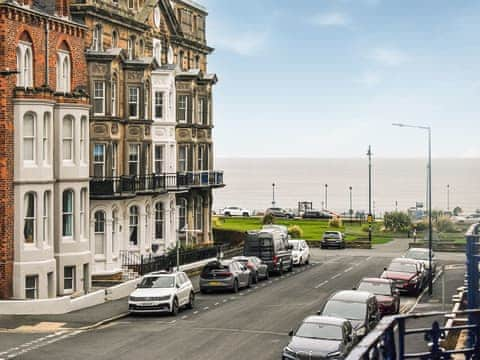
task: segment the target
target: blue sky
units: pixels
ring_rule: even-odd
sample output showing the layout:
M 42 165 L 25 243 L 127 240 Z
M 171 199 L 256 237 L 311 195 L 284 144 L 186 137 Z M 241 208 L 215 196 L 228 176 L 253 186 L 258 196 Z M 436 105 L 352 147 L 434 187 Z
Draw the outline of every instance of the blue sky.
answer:
M 480 2 L 457 0 L 198 0 L 209 8 L 208 33 L 209 44 L 217 49 L 209 58 L 209 71 L 217 73 L 220 80 L 215 90 L 215 133 L 216 155 L 220 157 L 362 157 L 371 142 L 377 157 L 420 157 L 426 154 L 425 134 L 418 130 L 393 128 L 393 122 L 429 125 L 433 127 L 433 156 L 438 157 L 480 157 L 479 124 L 480 112 Z

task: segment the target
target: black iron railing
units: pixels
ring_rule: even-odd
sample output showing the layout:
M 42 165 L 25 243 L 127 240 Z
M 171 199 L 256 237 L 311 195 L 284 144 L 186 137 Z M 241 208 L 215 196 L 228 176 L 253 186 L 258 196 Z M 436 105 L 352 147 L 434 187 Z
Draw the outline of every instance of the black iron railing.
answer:
M 105 197 L 118 196 L 133 196 L 138 193 L 153 192 L 163 192 L 187 189 L 201 187 L 217 187 L 224 186 L 223 179 L 223 172 L 219 171 L 202 171 L 198 172 L 188 172 L 176 173 L 152 174 L 144 176 L 134 176 L 104 177 L 94 177 L 90 179 L 90 192 L 91 196 Z
M 155 271 L 170 270 L 174 269 L 177 265 L 177 255 L 175 251 L 162 256 L 142 255 L 128 251 L 121 251 L 120 255 L 122 263 L 122 268 L 125 270 L 130 270 L 140 275 L 144 275 Z M 211 258 L 215 258 L 219 256 L 221 252 L 221 248 L 217 246 L 212 246 L 188 250 L 180 249 L 179 254 L 179 266 Z

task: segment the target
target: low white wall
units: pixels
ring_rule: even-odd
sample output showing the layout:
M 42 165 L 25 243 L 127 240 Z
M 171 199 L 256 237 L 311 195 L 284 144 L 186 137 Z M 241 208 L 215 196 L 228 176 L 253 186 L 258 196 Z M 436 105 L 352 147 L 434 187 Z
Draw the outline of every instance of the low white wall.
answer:
M 81 296 L 77 298 L 71 299 L 69 308 L 67 312 L 70 312 L 97 305 L 101 304 L 105 302 L 105 290 L 100 290 Z
M 33 300 L 12 300 L 0 301 L 0 314 L 9 315 L 31 315 L 54 314 L 62 314 L 68 312 L 69 307 L 71 300 L 69 296 L 56 298 Z
M 124 283 L 108 288 L 105 289 L 105 295 L 107 300 L 115 300 L 127 297 L 128 296 L 135 290 L 137 285 L 142 279 L 141 277 L 136 279 L 128 281 Z

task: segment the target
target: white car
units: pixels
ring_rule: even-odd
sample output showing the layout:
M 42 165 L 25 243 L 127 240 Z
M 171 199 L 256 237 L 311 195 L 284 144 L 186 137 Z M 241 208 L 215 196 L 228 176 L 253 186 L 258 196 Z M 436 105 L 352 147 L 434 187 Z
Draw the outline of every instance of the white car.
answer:
M 168 312 L 175 316 L 181 307 L 193 308 L 194 304 L 194 288 L 188 276 L 183 272 L 175 272 L 171 273 L 165 272 L 155 272 L 145 276 L 138 285 L 136 290 L 131 293 L 128 300 L 129 312 L 134 313 L 161 312 Z
M 223 209 L 222 214 L 223 212 L 223 216 L 238 216 L 249 217 L 251 214 L 249 210 L 248 209 L 232 206 L 231 206 Z
M 293 263 L 294 265 L 298 265 L 309 264 L 310 256 L 310 250 L 308 245 L 305 240 L 300 240 L 295 239 L 297 240 L 288 240 L 288 244 L 292 245 L 292 255 Z

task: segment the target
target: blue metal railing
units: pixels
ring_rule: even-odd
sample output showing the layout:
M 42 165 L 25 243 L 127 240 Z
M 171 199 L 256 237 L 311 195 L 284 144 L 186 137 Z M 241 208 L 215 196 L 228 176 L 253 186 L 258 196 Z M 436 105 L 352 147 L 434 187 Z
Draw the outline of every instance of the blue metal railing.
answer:
M 452 359 L 454 355 L 462 355 L 466 359 L 480 359 L 480 315 L 479 270 L 480 254 L 479 250 L 480 224 L 474 224 L 466 234 L 466 291 L 460 298 L 459 308 L 462 303 L 465 294 L 466 298 L 466 309 L 462 311 L 453 311 L 449 313 L 441 312 L 436 312 L 385 317 L 372 332 L 367 335 L 352 351 L 346 359 L 351 360 L 359 360 L 382 359 L 386 360 L 407 359 L 431 359 L 435 360 Z M 422 336 L 424 338 L 426 351 L 420 352 L 407 352 L 408 338 Z M 459 347 L 448 347 L 447 338 L 449 334 L 457 334 L 461 332 L 467 333 L 467 341 Z M 438 318 L 431 320 L 431 326 L 422 328 L 408 328 L 409 320 L 427 319 L 429 318 Z M 455 321 L 449 322 L 443 327 L 438 320 L 439 317 L 467 319 L 466 323 L 458 322 L 462 325 L 455 325 Z

